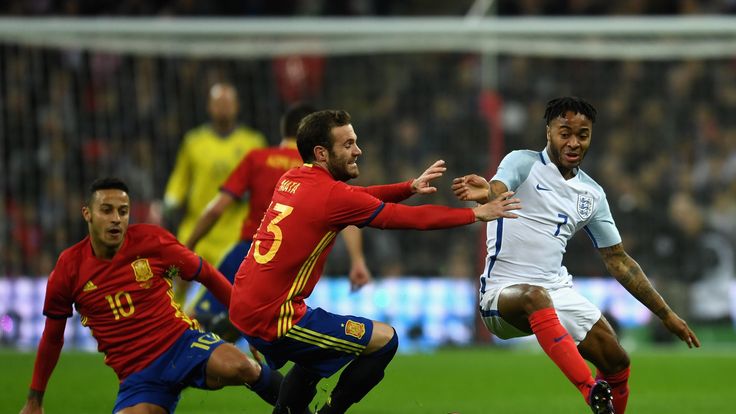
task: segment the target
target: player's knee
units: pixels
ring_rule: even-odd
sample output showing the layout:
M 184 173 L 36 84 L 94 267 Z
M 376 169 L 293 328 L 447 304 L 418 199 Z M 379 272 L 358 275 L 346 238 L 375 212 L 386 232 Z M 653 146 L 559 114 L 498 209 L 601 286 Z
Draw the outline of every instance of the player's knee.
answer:
M 600 364 L 596 364 L 596 367 L 602 372 L 607 375 L 615 374 L 623 371 L 630 366 L 630 360 L 628 354 L 619 346 L 617 350 L 614 351 L 609 348 Z
M 258 379 L 260 375 L 261 371 L 261 366 L 257 362 L 253 361 L 246 357 L 244 357 L 236 363 L 234 365 L 232 368 L 232 373 L 233 377 L 237 378 L 239 383 L 244 383 L 251 384 L 255 383 Z
M 208 378 L 212 381 L 209 385 L 213 388 L 218 388 L 228 385 L 254 384 L 258 379 L 261 371 L 261 367 L 257 362 L 253 361 L 240 351 L 230 344 L 224 344 L 220 347 L 224 351 L 220 353 L 208 364 Z
M 398 346 L 398 337 L 393 327 L 389 325 L 379 322 L 374 322 L 373 331 L 370 342 L 366 348 L 365 354 L 370 354 L 383 349 L 387 346 Z
M 630 366 L 630 360 L 628 354 L 622 350 L 622 352 L 614 358 L 611 362 L 610 372 L 615 373 L 620 372 L 624 370 Z
M 398 349 L 399 342 L 398 340 L 398 336 L 393 328 L 392 329 L 393 334 L 389 340 L 379 352 L 381 352 L 389 354 L 389 353 L 393 356 L 396 352 Z
M 553 306 L 553 302 L 547 290 L 538 286 L 528 285 L 524 290 L 521 296 L 522 303 L 527 315 L 531 315 L 535 311 Z
M 391 360 L 397 351 L 399 342 L 398 340 L 398 336 L 393 328 L 391 328 L 392 334 L 387 343 L 382 347 L 375 352 L 370 355 L 374 357 L 379 356 L 386 359 L 387 363 Z

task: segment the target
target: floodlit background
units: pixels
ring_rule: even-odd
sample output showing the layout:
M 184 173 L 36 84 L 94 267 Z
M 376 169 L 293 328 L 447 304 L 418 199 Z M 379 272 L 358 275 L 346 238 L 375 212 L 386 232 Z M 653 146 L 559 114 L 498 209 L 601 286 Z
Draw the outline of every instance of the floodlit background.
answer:
M 362 149 L 360 185 L 399 181 L 415 176 L 436 159 L 445 159 L 449 167 L 436 195 L 408 202 L 460 206 L 449 189 L 451 178 L 471 172 L 491 177 L 504 154 L 514 149 L 544 149 L 543 111 L 547 100 L 562 95 L 580 95 L 599 109 L 591 148 L 582 167 L 603 186 L 626 247 L 675 310 L 690 322 L 705 344 L 701 352 L 730 350 L 736 342 L 736 256 L 736 18 L 736 1 L 471 0 L 446 2 L 425 0 L 193 1 L 8 0 L 0 3 L 0 350 L 11 359 L 17 350 L 33 351 L 43 327 L 42 304 L 46 277 L 60 252 L 87 234 L 79 209 L 87 186 L 96 176 L 117 174 L 131 186 L 134 221 L 159 223 L 174 231 L 176 218 L 161 217 L 161 200 L 183 133 L 206 120 L 206 93 L 215 81 L 232 81 L 240 95 L 240 122 L 263 132 L 273 145 L 279 142 L 278 118 L 288 104 L 307 100 L 319 108 L 342 108 L 351 112 Z M 340 240 L 334 249 L 326 273 L 309 304 L 338 312 L 360 314 L 395 324 L 405 353 L 476 345 L 491 353 L 538 349 L 526 340 L 506 342 L 491 338 L 477 320 L 477 280 L 485 258 L 483 225 L 457 229 L 427 232 L 364 230 L 365 246 L 375 284 L 351 295 L 344 277 L 348 257 Z M 570 242 L 564 264 L 576 278 L 576 285 L 617 323 L 625 347 L 631 351 L 666 345 L 679 346 L 649 313 L 608 276 L 588 238 L 582 233 Z M 94 350 L 94 342 L 75 317 L 68 324 L 66 350 Z M 30 380 L 32 358 L 13 376 Z

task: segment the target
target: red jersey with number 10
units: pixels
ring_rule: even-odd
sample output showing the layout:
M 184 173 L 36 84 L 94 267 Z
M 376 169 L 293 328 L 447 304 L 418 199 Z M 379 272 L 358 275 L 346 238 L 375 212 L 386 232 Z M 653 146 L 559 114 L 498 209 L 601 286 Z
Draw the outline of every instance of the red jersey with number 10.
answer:
M 411 207 L 393 203 L 403 200 L 412 194 L 411 182 L 383 186 L 363 187 L 350 186 L 343 182 L 334 180 L 328 171 L 316 165 L 305 164 L 285 173 L 276 186 L 271 203 L 255 235 L 251 247 L 236 276 L 231 297 L 230 320 L 245 334 L 271 341 L 284 335 L 306 312 L 305 298 L 309 296 L 321 276 L 324 263 L 338 232 L 349 225 L 389 228 L 406 228 L 423 229 L 452 227 L 475 222 L 475 217 L 471 209 L 457 209 L 431 205 Z
M 198 328 L 197 322 L 188 318 L 173 299 L 171 278 L 178 276 L 190 281 L 197 276 L 202 266 L 202 259 L 181 245 L 174 236 L 158 226 L 143 224 L 129 225 L 123 244 L 112 260 L 99 259 L 94 255 L 89 237 L 62 252 L 48 280 L 43 314 L 51 318 L 66 318 L 72 316 L 72 305 L 80 313 L 83 325 L 89 328 L 98 343 L 98 350 L 105 354 L 105 363 L 113 369 L 121 380 L 145 367 L 167 350 L 185 330 Z

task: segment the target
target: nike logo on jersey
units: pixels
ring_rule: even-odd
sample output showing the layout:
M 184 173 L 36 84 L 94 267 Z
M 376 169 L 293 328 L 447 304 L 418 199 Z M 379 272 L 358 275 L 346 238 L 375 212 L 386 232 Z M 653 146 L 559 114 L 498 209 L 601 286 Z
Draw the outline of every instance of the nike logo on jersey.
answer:
M 559 337 L 553 338 L 553 340 L 556 344 L 557 343 L 561 341 L 570 334 L 567 333 Z
M 544 187 L 539 184 L 537 184 L 536 187 L 537 190 L 540 191 L 552 191 L 551 189 Z
M 88 292 L 97 289 L 97 287 L 92 281 L 88 281 L 84 286 L 83 288 L 83 292 Z

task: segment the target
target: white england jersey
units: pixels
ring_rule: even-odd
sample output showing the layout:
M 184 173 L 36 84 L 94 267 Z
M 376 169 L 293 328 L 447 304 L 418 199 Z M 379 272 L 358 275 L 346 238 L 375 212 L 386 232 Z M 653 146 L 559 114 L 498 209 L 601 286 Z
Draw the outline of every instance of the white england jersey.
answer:
M 622 241 L 613 219 L 603 189 L 591 178 L 580 169 L 572 179 L 565 180 L 556 166 L 551 162 L 545 148 L 542 152 L 524 150 L 511 152 L 503 159 L 493 180 L 502 181 L 521 201 L 522 209 L 514 212 L 520 217 L 513 219 L 498 219 L 487 224 L 487 255 L 485 269 L 481 277 L 481 296 L 487 284 L 531 283 L 547 288 L 572 285 L 571 277 L 562 263 L 568 240 L 582 227 L 589 236 L 596 248 L 609 247 Z

